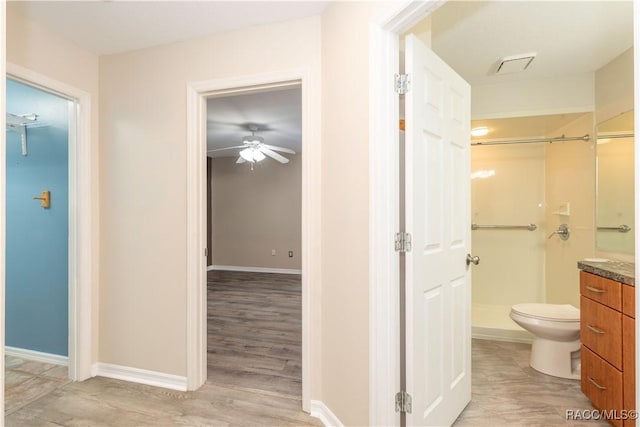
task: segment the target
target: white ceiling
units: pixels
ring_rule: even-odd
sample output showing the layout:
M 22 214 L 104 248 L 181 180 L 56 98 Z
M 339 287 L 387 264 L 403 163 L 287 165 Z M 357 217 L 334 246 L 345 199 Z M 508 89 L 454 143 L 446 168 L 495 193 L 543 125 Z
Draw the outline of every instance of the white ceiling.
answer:
M 632 1 L 449 1 L 432 16 L 432 46 L 435 52 L 473 85 L 513 80 L 523 80 L 591 72 L 595 71 L 632 46 Z M 329 1 L 112 1 L 30 1 L 8 2 L 8 7 L 83 47 L 99 54 L 111 54 L 190 39 L 220 32 L 321 14 Z M 265 93 L 209 100 L 208 149 L 238 144 L 243 136 L 248 134 L 247 125 L 254 123 L 265 129 L 260 133 L 268 144 L 290 147 L 299 153 L 301 140 L 300 95 L 299 90 Z M 526 72 L 498 76 L 492 75 L 499 57 L 531 52 L 538 54 Z
M 633 5 L 631 1 L 450 1 L 434 13 L 432 20 L 432 49 L 472 85 L 515 80 L 533 79 L 590 72 L 596 71 L 633 45 Z M 532 52 L 538 54 L 526 71 L 519 73 L 493 76 L 499 58 Z
M 97 54 L 112 54 L 191 39 L 221 32 L 322 14 L 329 1 L 123 1 L 13 1 L 7 2 L 9 8 L 71 41 Z
M 301 102 L 301 88 L 297 88 L 217 98 L 211 98 L 207 100 L 207 150 L 211 149 L 242 145 L 241 137 L 252 134 L 248 129 L 251 124 L 257 125 L 260 129 L 256 134 L 263 137 L 266 144 L 284 147 L 292 149 L 299 154 L 301 150 L 302 125 Z M 212 157 L 238 156 L 239 150 L 227 150 L 208 154 Z

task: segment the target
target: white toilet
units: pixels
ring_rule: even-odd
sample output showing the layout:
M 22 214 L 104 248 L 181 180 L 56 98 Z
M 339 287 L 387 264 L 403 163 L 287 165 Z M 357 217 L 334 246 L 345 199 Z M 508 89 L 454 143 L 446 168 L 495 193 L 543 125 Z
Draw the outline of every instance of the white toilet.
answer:
M 580 310 L 571 305 L 529 303 L 512 305 L 510 316 L 517 324 L 535 336 L 532 346 L 530 362 L 531 367 L 543 373 L 558 377 L 573 379 L 580 379 L 579 362 L 580 336 Z

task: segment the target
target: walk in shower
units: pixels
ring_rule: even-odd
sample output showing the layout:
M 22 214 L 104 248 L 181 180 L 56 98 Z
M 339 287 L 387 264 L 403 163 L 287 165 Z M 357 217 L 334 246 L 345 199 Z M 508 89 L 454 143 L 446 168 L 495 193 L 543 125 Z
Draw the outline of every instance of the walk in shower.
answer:
M 531 336 L 510 319 L 509 312 L 513 304 L 538 302 L 579 305 L 579 293 L 577 260 L 594 255 L 594 219 L 595 163 L 592 113 L 568 114 L 473 121 L 472 128 L 486 127 L 489 132 L 486 136 L 472 138 L 471 163 L 472 225 L 472 254 L 480 256 L 481 262 L 472 272 L 472 324 L 474 337 L 529 342 Z M 568 239 L 559 231 L 564 223 L 568 229 Z

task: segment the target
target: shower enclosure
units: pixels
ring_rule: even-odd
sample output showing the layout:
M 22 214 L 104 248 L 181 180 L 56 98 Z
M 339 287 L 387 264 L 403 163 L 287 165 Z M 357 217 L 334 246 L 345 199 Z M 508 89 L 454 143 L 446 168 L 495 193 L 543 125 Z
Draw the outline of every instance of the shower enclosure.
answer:
M 482 261 L 472 272 L 472 324 L 474 337 L 527 342 L 532 337 L 509 318 L 510 306 L 520 303 L 550 303 L 579 305 L 578 259 L 594 255 L 594 217 L 595 163 L 592 113 L 569 114 L 474 121 L 472 127 L 487 126 L 491 133 L 481 140 L 473 138 L 471 154 L 472 232 L 472 253 L 479 256 Z M 556 231 L 564 224 L 569 228 L 568 239 Z

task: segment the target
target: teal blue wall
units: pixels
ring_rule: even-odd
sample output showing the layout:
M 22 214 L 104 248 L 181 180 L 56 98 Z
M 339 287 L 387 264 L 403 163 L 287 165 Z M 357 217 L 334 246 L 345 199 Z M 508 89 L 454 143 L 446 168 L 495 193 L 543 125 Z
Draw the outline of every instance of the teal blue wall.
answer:
M 27 128 L 28 156 L 21 155 L 21 139 L 18 133 L 7 130 L 6 227 L 6 345 L 26 349 L 66 356 L 68 352 L 68 143 L 69 101 L 48 93 L 11 80 L 7 80 L 6 106 L 7 112 L 15 114 L 37 113 L 39 124 Z M 43 209 L 33 197 L 39 195 L 44 190 L 51 190 L 51 209 Z

